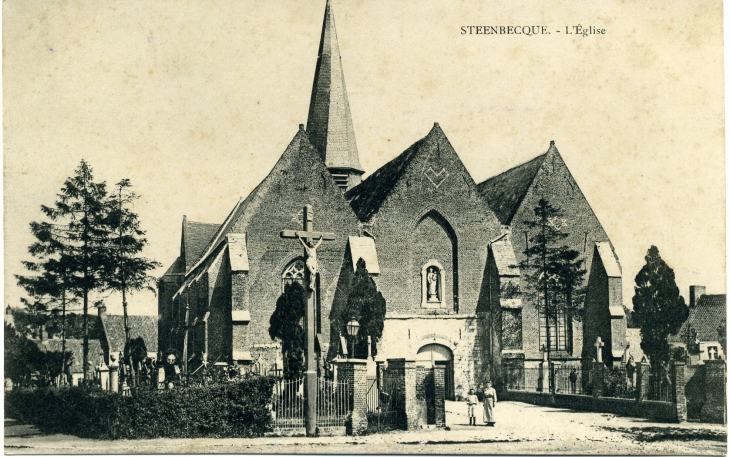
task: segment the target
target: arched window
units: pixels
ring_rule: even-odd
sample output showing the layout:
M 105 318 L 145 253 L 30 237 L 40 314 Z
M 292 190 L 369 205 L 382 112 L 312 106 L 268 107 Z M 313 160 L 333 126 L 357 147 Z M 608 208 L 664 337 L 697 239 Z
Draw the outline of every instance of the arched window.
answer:
M 422 276 L 422 302 L 421 306 L 427 308 L 440 308 L 444 306 L 445 302 L 444 298 L 445 282 L 445 272 L 443 267 L 437 260 L 431 260 L 422 267 L 421 278 Z
M 306 290 L 306 280 L 305 271 L 306 267 L 303 259 L 295 259 L 285 268 L 282 274 L 282 293 L 283 293 L 285 286 L 294 282 L 298 282 Z

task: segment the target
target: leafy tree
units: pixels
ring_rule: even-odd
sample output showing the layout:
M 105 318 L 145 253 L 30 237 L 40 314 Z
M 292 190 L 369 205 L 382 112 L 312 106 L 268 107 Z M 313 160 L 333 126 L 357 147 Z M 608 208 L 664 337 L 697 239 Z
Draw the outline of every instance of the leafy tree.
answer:
M 335 324 L 343 335 L 348 335 L 345 326 L 349 320 L 356 319 L 360 326 L 359 330 L 354 343 L 354 352 L 353 357 L 363 359 L 367 357 L 368 350 L 367 343 L 368 336 L 371 336 L 372 352 L 373 357 L 377 354 L 377 343 L 382 336 L 387 303 L 367 271 L 365 262 L 361 257 L 357 262 L 351 289 L 347 299 L 347 305 L 344 312 L 339 321 Z
M 4 334 L 4 376 L 11 379 L 15 384 L 28 385 L 34 372 L 39 371 L 45 366 L 45 357 L 43 353 L 34 342 L 17 333 L 11 325 L 5 323 Z
M 285 285 L 284 293 L 277 300 L 275 310 L 270 318 L 269 334 L 272 340 L 280 340 L 282 347 L 282 355 L 284 364 L 283 375 L 285 379 L 294 379 L 303 375 L 305 369 L 304 358 L 304 353 L 306 341 L 306 335 L 302 323 L 306 310 L 306 293 L 298 281 Z
M 552 351 L 559 347 L 556 335 L 551 335 L 551 329 L 556 328 L 558 316 L 563 313 L 566 318 L 567 341 L 566 348 L 572 352 L 572 335 L 570 323 L 573 317 L 580 320 L 585 293 L 583 279 L 585 275 L 584 260 L 579 252 L 570 248 L 563 241 L 570 235 L 562 230 L 562 212 L 559 207 L 551 205 L 546 199 L 542 198 L 534 209 L 535 219 L 525 221 L 525 226 L 532 234 L 524 252 L 525 256 L 518 266 L 525 271 L 525 279 L 539 313 L 546 319 L 546 349 L 549 360 Z
M 649 358 L 653 368 L 658 371 L 660 366 L 666 367 L 671 355 L 667 337 L 671 334 L 676 334 L 688 317 L 689 310 L 676 284 L 674 271 L 660 258 L 659 250 L 655 246 L 651 246 L 645 258 L 646 262 L 635 278 L 635 293 L 633 299 L 634 317 L 639 326 L 642 339 L 641 346 L 643 351 Z

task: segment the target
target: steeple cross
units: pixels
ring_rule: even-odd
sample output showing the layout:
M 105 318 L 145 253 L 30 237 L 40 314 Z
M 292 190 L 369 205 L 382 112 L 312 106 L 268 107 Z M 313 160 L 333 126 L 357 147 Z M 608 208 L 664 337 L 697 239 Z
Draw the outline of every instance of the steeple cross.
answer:
M 601 348 L 605 347 L 604 346 L 604 343 L 602 341 L 600 336 L 598 336 L 594 345 L 596 349 L 596 360 L 599 364 L 603 362 L 602 357 L 602 352 Z

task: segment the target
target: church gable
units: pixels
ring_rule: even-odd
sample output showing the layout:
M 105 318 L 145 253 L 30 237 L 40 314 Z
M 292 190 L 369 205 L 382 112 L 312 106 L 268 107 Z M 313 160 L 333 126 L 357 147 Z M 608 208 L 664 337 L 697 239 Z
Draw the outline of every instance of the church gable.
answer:
M 486 257 L 486 243 L 499 234 L 499 222 L 479 196 L 475 183 L 439 126 L 435 124 L 427 136 L 415 143 L 399 156 L 379 169 L 359 185 L 345 194 L 355 212 L 381 248 L 378 252 L 381 275 L 378 283 L 388 304 L 389 313 L 474 313 L 481 277 Z

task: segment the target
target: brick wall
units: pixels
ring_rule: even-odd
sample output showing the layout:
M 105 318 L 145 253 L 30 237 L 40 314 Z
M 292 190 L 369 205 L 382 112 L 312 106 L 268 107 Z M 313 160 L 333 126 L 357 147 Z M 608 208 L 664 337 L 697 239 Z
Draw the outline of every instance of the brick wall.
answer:
M 429 314 L 434 310 L 421 308 L 421 269 L 428 260 L 435 259 L 446 269 L 445 306 L 441 312 L 453 313 L 455 308 L 454 295 L 458 295 L 458 313 L 469 314 L 475 313 L 487 252 L 487 241 L 499 235 L 499 223 L 478 194 L 475 183 L 445 136 L 436 126 L 421 142 L 415 155 L 393 183 L 388 183 L 394 187 L 368 224 L 376 240 L 381 273 L 378 283 L 390 312 Z

